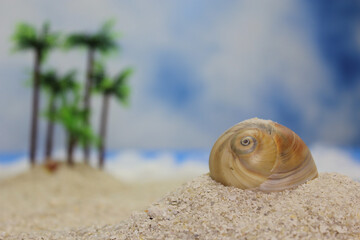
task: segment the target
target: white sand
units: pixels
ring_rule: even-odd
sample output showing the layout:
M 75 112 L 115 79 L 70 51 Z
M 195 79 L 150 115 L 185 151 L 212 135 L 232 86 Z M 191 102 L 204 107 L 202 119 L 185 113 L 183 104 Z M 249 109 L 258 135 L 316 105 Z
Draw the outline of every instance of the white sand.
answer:
M 122 222 L 123 212 L 130 211 L 130 206 L 134 206 L 135 199 L 130 200 L 122 189 L 123 194 L 114 198 L 114 187 L 121 189 L 126 188 L 109 177 L 106 186 L 93 180 L 91 187 L 81 181 L 70 180 L 60 185 L 58 181 L 53 183 L 53 187 L 61 190 L 52 190 L 50 194 L 57 194 L 55 209 L 49 203 L 50 193 L 44 194 L 43 186 L 48 185 L 50 181 L 43 182 L 36 187 L 37 192 L 21 189 L 22 193 L 16 193 L 22 198 L 12 202 L 10 197 L 1 201 L 0 231 L 6 231 L 0 235 L 0 239 L 145 239 L 360 239 L 360 184 L 343 175 L 337 174 L 323 173 L 318 178 L 292 190 L 268 194 L 260 192 L 246 191 L 231 187 L 227 187 L 215 182 L 207 175 L 201 176 L 185 184 L 145 209 L 133 213 L 131 217 Z M 13 191 L 18 191 L 15 184 L 26 186 L 23 178 L 16 181 L 10 180 L 5 184 L 0 185 L 2 197 L 4 192 L 14 197 L 14 193 L 8 193 L 13 184 Z M 84 191 L 89 194 L 84 198 L 73 197 L 77 194 L 65 188 L 72 185 L 79 191 Z M 144 196 L 148 190 L 143 188 L 141 193 L 137 192 L 138 196 Z M 37 199 L 33 199 L 30 193 L 37 193 Z M 95 187 L 92 191 L 80 190 Z M 25 217 L 23 221 L 19 221 L 19 216 Z M 67 220 L 67 225 L 58 222 Z M 93 222 L 97 226 L 86 226 Z M 61 230 L 61 225 L 66 227 Z M 95 177 L 92 172 L 91 178 Z
M 39 167 L 15 177 L 0 181 L 0 240 L 11 234 L 16 235 L 22 232 L 35 232 L 61 230 L 83 227 L 94 225 L 101 226 L 107 224 L 115 224 L 129 217 L 132 211 L 144 209 L 151 203 L 157 200 L 166 193 L 181 185 L 185 180 L 180 179 L 163 182 L 124 184 L 113 177 L 103 172 L 79 163 L 73 168 L 62 166 L 55 174 L 51 174 L 41 167 Z

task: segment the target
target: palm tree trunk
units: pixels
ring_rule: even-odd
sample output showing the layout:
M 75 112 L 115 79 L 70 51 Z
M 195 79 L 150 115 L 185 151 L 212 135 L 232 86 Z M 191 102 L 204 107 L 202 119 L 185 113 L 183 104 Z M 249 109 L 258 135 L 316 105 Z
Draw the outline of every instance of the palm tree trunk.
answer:
M 39 50 L 35 51 L 35 59 L 33 73 L 33 87 L 32 106 L 32 110 L 30 136 L 30 146 L 29 157 L 30 163 L 32 167 L 35 165 L 36 158 L 37 140 L 38 118 L 39 97 L 40 79 L 39 80 L 40 74 L 40 56 L 41 54 Z
M 88 113 L 88 114 L 84 120 L 86 125 L 89 125 L 90 120 L 89 122 L 91 103 L 91 98 L 92 80 L 94 61 L 94 53 L 95 55 L 94 49 L 89 48 L 91 49 L 88 50 L 87 69 L 86 80 L 84 98 L 84 108 Z M 88 142 L 85 142 L 83 150 L 84 154 L 84 160 L 88 165 L 90 154 L 90 146 Z
M 69 134 L 68 140 L 67 157 L 67 163 L 69 166 L 73 166 L 74 165 L 73 154 L 76 143 L 76 141 L 75 137 L 71 134 Z
M 108 94 L 104 94 L 103 96 L 102 107 L 101 116 L 100 127 L 100 131 L 99 136 L 100 136 L 99 155 L 99 167 L 101 170 L 104 166 L 105 151 L 106 137 L 106 132 L 107 122 L 109 103 L 110 95 Z
M 53 143 L 54 127 L 54 115 L 56 111 L 55 98 L 53 95 L 49 97 L 51 98 L 50 99 L 48 112 L 49 114 L 49 119 L 47 125 L 46 141 L 45 154 L 45 161 L 48 162 L 51 160 L 52 156 Z

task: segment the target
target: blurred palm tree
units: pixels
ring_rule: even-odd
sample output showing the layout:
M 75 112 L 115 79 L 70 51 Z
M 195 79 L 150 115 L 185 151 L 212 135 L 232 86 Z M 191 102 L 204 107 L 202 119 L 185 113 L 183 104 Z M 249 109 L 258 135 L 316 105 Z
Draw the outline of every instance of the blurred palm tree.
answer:
M 72 82 L 68 80 L 69 85 L 66 87 L 70 91 L 63 91 L 61 94 L 62 104 L 60 108 L 57 112 L 55 116 L 55 120 L 61 124 L 66 132 L 67 136 L 67 162 L 70 166 L 74 164 L 73 155 L 75 148 L 78 143 L 82 144 L 97 143 L 97 138 L 93 132 L 89 124 L 84 124 L 84 120 L 87 116 L 88 112 L 85 110 L 79 107 L 80 94 L 79 93 L 79 88 L 71 84 Z
M 14 44 L 14 51 L 22 51 L 31 50 L 34 54 L 33 76 L 32 79 L 33 94 L 32 99 L 32 112 L 31 123 L 30 144 L 29 159 L 32 166 L 34 166 L 36 157 L 37 139 L 38 118 L 39 98 L 40 76 L 41 66 L 50 50 L 57 46 L 59 34 L 50 32 L 50 24 L 47 22 L 42 25 L 42 27 L 38 30 L 33 26 L 26 23 L 19 23 L 16 27 L 15 31 L 12 37 Z
M 59 76 L 55 70 L 51 69 L 41 74 L 41 86 L 47 91 L 48 95 L 48 104 L 46 114 L 45 116 L 48 118 L 45 147 L 45 161 L 48 162 L 52 159 L 53 141 L 54 131 L 54 127 L 55 119 L 57 111 L 57 107 L 56 103 L 60 96 L 63 100 L 68 91 L 74 90 L 79 88 L 79 86 L 75 79 L 76 71 L 71 71 L 67 73 L 63 76 Z
M 76 104 L 68 104 L 61 107 L 57 116 L 57 120 L 62 124 L 67 134 L 67 162 L 70 166 L 74 164 L 73 155 L 76 145 L 79 143 L 83 145 L 86 143 L 87 144 L 98 141 L 92 130 L 90 125 L 84 125 L 84 118 L 87 113 Z
M 99 156 L 99 168 L 103 168 L 104 164 L 105 150 L 106 139 L 107 121 L 108 114 L 109 108 L 109 103 L 110 97 L 115 97 L 121 104 L 127 105 L 129 97 L 130 92 L 130 88 L 127 82 L 129 77 L 133 71 L 131 68 L 127 68 L 122 71 L 113 78 L 109 77 L 106 72 L 103 65 L 97 62 L 95 69 L 94 76 L 94 80 L 95 90 L 103 95 L 102 100 L 101 114 L 99 136 L 99 150 L 98 148 Z
M 66 41 L 65 46 L 68 48 L 74 48 L 83 47 L 87 49 L 87 61 L 86 80 L 83 99 L 84 109 L 89 114 L 85 114 L 85 124 L 89 124 L 89 119 L 91 107 L 92 78 L 94 66 L 95 58 L 95 54 L 98 52 L 102 54 L 106 54 L 119 49 L 116 41 L 119 35 L 113 31 L 114 21 L 106 21 L 100 29 L 100 30 L 94 33 L 90 33 L 84 32 L 76 33 L 69 35 Z M 84 158 L 85 162 L 88 162 L 90 154 L 90 148 L 88 143 L 84 143 Z

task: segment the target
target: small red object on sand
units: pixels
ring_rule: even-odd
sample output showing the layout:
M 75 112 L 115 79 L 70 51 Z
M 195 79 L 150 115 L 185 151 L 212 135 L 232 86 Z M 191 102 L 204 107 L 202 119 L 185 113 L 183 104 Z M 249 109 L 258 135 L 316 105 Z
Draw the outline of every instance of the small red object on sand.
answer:
M 59 165 L 59 163 L 55 161 L 50 161 L 52 160 L 48 161 L 44 164 L 45 169 L 46 169 L 50 172 L 52 173 L 56 171 L 58 169 Z

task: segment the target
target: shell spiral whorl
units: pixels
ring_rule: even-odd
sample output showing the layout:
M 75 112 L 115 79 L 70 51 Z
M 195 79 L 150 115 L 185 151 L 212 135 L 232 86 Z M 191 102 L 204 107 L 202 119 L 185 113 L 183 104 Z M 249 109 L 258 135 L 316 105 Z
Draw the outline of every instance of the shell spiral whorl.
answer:
M 254 189 L 266 192 L 279 191 L 297 186 L 318 176 L 317 169 L 309 149 L 299 136 L 289 129 L 281 125 L 270 120 L 265 120 L 254 118 L 239 123 L 234 126 L 221 135 L 215 143 L 211 151 L 209 160 L 210 176 L 216 181 L 228 186 L 234 186 L 243 189 Z

